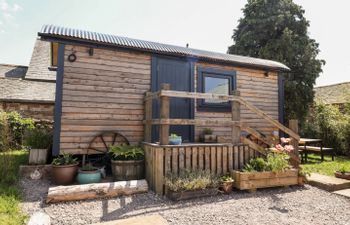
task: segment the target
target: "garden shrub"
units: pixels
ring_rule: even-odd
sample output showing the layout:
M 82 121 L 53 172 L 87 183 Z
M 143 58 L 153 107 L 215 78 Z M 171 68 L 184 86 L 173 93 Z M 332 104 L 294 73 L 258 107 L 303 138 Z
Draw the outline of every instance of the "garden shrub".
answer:
M 7 115 L 7 119 L 10 130 L 11 131 L 12 139 L 11 147 L 19 148 L 22 144 L 24 134 L 26 130 L 31 130 L 35 128 L 35 125 L 33 120 L 29 118 L 24 118 L 17 112 L 8 112 Z
M 52 133 L 46 129 L 36 128 L 35 129 L 28 131 L 24 139 L 24 145 L 32 149 L 47 149 L 52 143 Z

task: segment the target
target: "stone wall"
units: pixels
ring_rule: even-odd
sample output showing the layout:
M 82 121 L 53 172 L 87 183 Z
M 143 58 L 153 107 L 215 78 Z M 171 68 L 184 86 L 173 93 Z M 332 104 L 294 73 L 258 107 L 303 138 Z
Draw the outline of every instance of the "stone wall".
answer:
M 15 102 L 0 102 L 0 111 L 4 111 L 8 112 L 15 111 L 19 112 L 23 117 L 29 118 L 33 118 L 39 120 L 53 120 L 54 116 L 54 103 L 35 103 Z

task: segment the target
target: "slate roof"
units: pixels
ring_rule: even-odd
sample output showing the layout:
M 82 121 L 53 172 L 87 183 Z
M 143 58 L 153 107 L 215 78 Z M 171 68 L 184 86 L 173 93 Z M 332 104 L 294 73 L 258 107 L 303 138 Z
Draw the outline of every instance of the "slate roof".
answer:
M 56 71 L 48 69 L 51 67 L 51 44 L 50 42 L 42 41 L 38 39 L 35 43 L 31 59 L 30 61 L 28 70 L 26 75 L 26 79 L 31 79 L 44 80 L 55 81 L 56 79 Z
M 350 101 L 350 82 L 343 82 L 345 83 L 340 83 L 331 85 L 316 87 L 314 88 L 315 94 L 315 101 L 320 101 L 326 104 L 341 104 Z
M 55 82 L 44 82 L 40 81 L 28 80 L 9 78 L 0 78 L 0 101 L 13 102 L 20 102 L 53 103 L 55 99 Z
M 109 45 L 108 46 L 125 48 L 161 54 L 188 57 L 193 57 L 204 60 L 209 61 L 229 63 L 241 66 L 257 67 L 271 70 L 284 71 L 290 71 L 288 67 L 281 63 L 269 60 L 222 53 L 213 52 L 195 49 L 147 41 L 112 35 L 76 29 L 68 28 L 52 25 L 44 25 L 38 35 L 45 39 L 45 38 L 54 39 L 61 39 L 73 41 L 79 41 L 89 43 Z
M 4 64 L 0 64 L 0 78 L 6 77 L 7 78 L 24 78 L 25 75 L 29 67 L 20 65 Z

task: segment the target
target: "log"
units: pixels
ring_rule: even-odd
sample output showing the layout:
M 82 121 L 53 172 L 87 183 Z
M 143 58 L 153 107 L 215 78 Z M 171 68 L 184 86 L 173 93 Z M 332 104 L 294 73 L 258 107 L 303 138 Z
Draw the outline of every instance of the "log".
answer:
M 61 186 L 53 187 L 49 188 L 48 195 L 45 203 L 50 203 L 67 201 L 71 201 L 91 199 L 110 197 L 114 197 L 124 195 L 128 195 L 140 193 L 144 193 L 148 191 L 148 185 L 146 180 L 132 180 L 128 181 L 122 181 L 106 183 L 98 183 L 81 185 Z

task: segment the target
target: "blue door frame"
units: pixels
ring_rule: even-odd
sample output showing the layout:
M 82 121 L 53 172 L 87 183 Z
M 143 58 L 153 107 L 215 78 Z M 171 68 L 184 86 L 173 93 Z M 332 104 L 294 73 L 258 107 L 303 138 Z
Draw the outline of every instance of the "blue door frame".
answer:
M 169 57 L 152 56 L 151 77 L 151 91 L 154 92 L 159 90 L 162 83 L 170 83 L 170 89 L 174 90 L 192 92 L 194 91 L 194 61 L 190 59 L 181 59 Z M 194 119 L 194 99 L 177 98 L 170 98 L 170 118 L 175 118 Z M 194 142 L 194 125 L 179 126 L 171 125 L 170 128 L 170 133 L 176 133 L 179 135 L 183 136 L 183 141 Z M 153 101 L 152 118 L 159 118 L 159 101 Z M 155 125 L 152 128 L 152 142 L 159 141 L 159 126 Z

